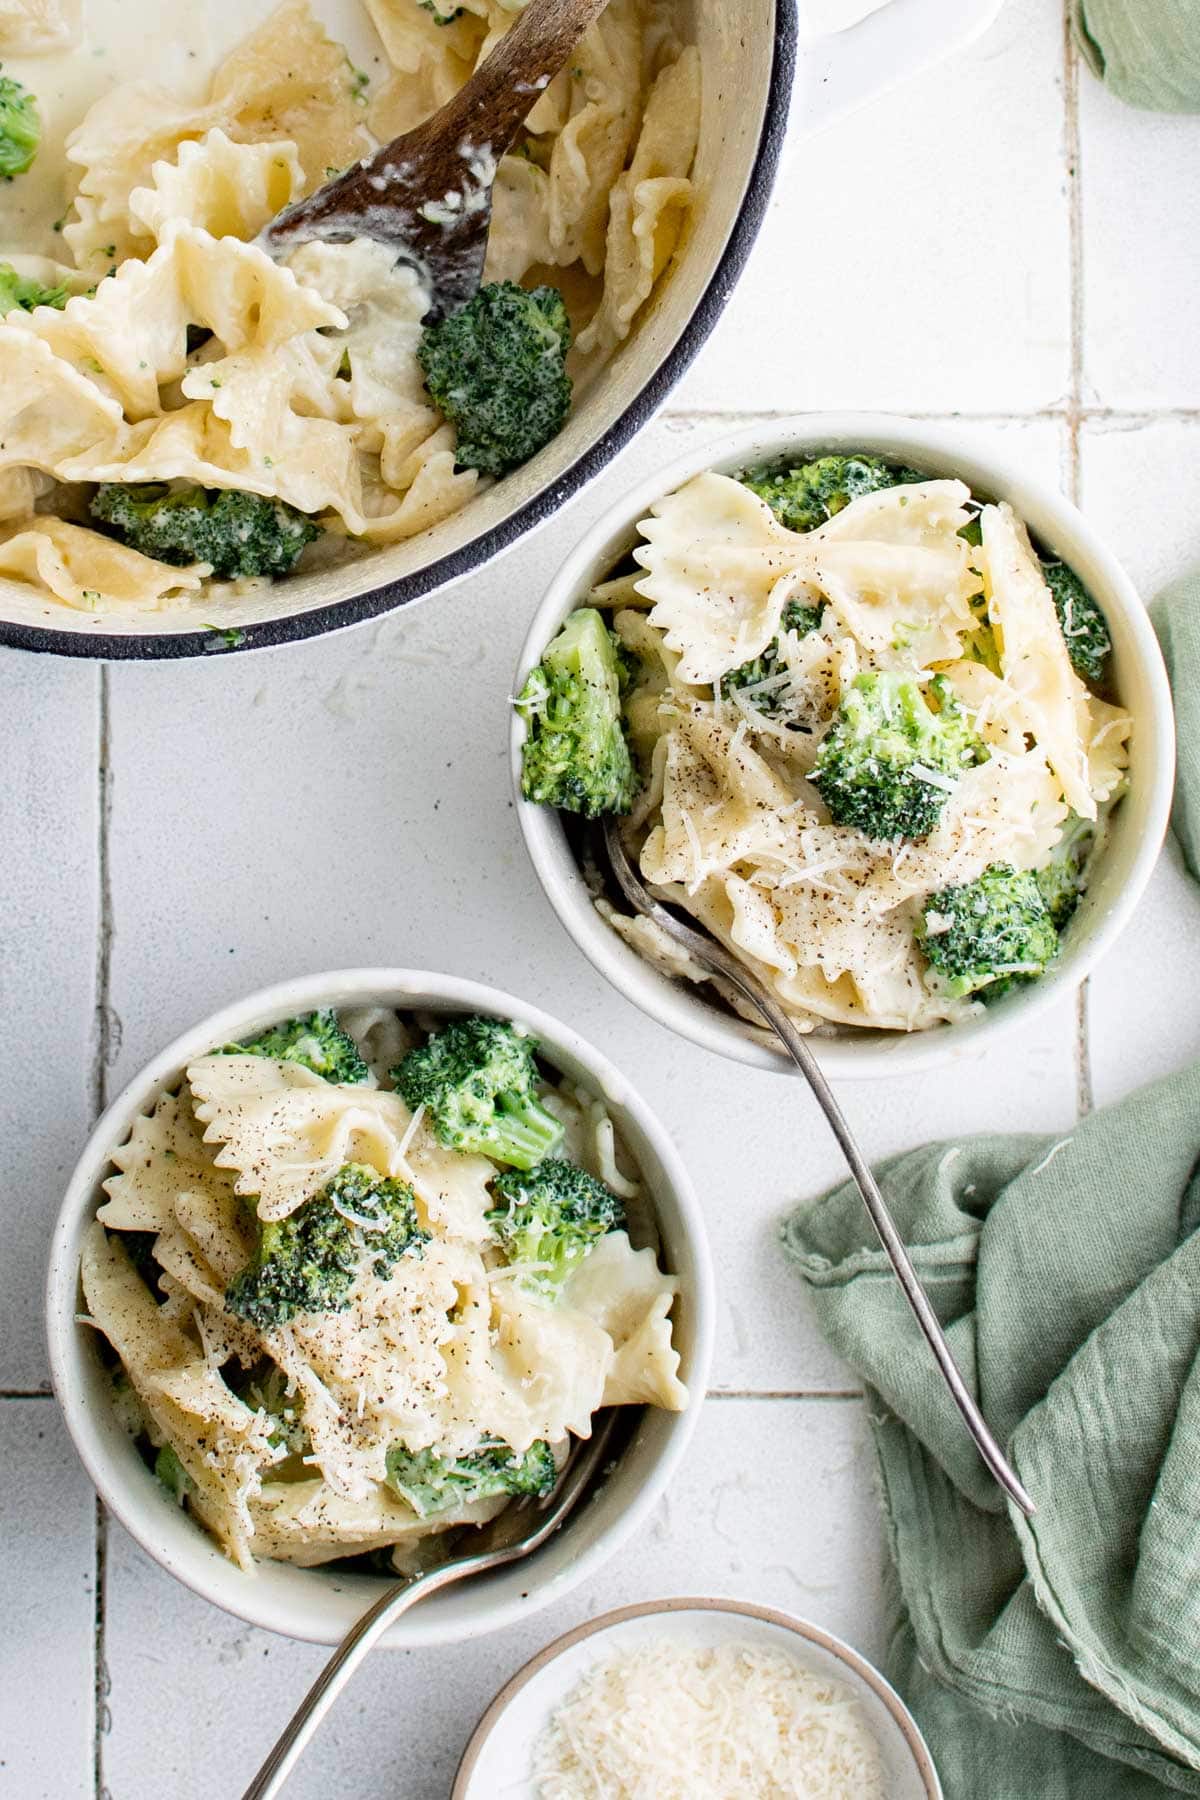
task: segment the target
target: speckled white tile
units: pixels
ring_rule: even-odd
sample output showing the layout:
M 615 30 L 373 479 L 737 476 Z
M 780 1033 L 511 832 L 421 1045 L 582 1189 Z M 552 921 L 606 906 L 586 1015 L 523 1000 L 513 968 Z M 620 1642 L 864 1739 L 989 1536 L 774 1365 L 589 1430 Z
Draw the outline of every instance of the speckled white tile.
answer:
M 49 1397 L 0 1400 L 0 1466 L 5 1471 L 0 1493 L 0 1583 L 4 1620 L 0 1638 L 0 1791 L 16 1800 L 80 1800 L 93 1794 L 93 1623 L 95 1611 L 94 1494 L 63 1428 L 55 1403 Z
M 1092 1085 L 1096 1105 L 1103 1105 L 1152 1080 L 1178 1070 L 1200 1054 L 1200 973 L 1194 949 L 1200 938 L 1200 891 L 1183 866 L 1173 842 L 1166 848 L 1140 908 L 1124 932 L 1117 950 L 1101 965 L 1089 984 L 1088 1037 Z
M 358 1800 L 445 1800 L 463 1744 L 495 1691 L 530 1655 L 571 1626 L 613 1606 L 673 1593 L 729 1594 L 779 1606 L 820 1622 L 877 1659 L 883 1652 L 880 1527 L 873 1494 L 873 1456 L 858 1401 L 713 1401 L 706 1409 L 695 1442 L 668 1498 L 618 1560 L 584 1591 L 519 1627 L 475 1643 L 417 1654 L 380 1653 L 367 1665 L 311 1747 L 287 1790 L 299 1800 L 354 1794 Z M 174 1800 L 204 1800 L 239 1793 L 315 1673 L 325 1653 L 247 1628 L 180 1589 L 115 1528 L 110 1548 L 107 1635 L 112 1727 L 103 1744 L 104 1778 L 115 1800 L 170 1793 Z
M 706 355 L 683 383 L 676 405 L 704 407 L 855 407 L 983 413 L 1029 411 L 1061 400 L 1069 378 L 1070 295 L 1068 210 L 1064 191 L 1061 10 L 1043 0 L 1009 0 L 993 28 L 969 50 L 793 150 L 749 270 Z
M 1114 951 L 1095 973 L 1089 985 L 1088 1041 L 1092 1088 L 1098 1105 L 1118 1097 L 1143 1082 L 1172 1071 L 1200 1052 L 1200 980 L 1193 949 L 1200 926 L 1200 894 L 1169 844 L 1139 910 Z M 1106 534 L 1149 603 L 1166 583 L 1200 565 L 1200 526 L 1195 509 L 1195 472 L 1200 454 L 1200 421 L 1161 420 L 1147 423 L 1097 421 L 1088 426 L 1082 440 L 1083 506 Z
M 1163 585 L 1200 565 L 1200 513 L 1196 505 L 1197 471 L 1200 467 L 1200 419 L 1094 420 L 1087 423 L 1081 437 L 1082 505 L 1091 520 L 1105 535 L 1149 604 Z
M 1135 112 L 1114 99 L 1084 70 L 1079 78 L 1084 282 L 1083 397 L 1086 403 L 1130 409 L 1200 406 L 1200 286 L 1196 281 L 1195 196 L 1200 153 L 1200 119 Z
M 48 1385 L 41 1302 L 49 1230 L 91 1118 L 97 951 L 98 671 L 87 665 L 64 665 L 10 651 L 0 651 L 0 717 L 5 735 L 4 772 L 0 790 L 0 842 L 3 846 L 0 1012 L 7 1026 L 0 1038 L 0 1135 L 7 1230 L 0 1270 L 0 1389 L 32 1389 Z

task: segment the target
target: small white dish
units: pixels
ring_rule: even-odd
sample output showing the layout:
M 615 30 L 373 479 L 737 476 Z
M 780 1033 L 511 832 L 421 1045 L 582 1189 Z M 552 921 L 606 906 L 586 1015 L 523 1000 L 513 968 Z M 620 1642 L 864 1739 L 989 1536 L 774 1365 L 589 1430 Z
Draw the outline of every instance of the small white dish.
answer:
M 725 434 L 655 474 L 608 511 L 582 539 L 558 573 L 536 614 L 520 658 L 513 693 L 517 693 L 565 618 L 638 542 L 637 525 L 653 503 L 707 468 L 727 473 L 789 455 L 803 461 L 825 453 L 863 451 L 943 477 L 960 476 L 982 497 L 1009 501 L 1043 546 L 1077 571 L 1103 608 L 1112 635 L 1114 689 L 1134 719 L 1128 791 L 1112 816 L 1108 839 L 1055 967 L 1047 974 L 966 1022 L 913 1033 L 862 1030 L 812 1038 L 822 1066 L 830 1078 L 900 1076 L 985 1049 L 1001 1032 L 1032 1021 L 1085 979 L 1125 926 L 1143 893 L 1166 833 L 1174 779 L 1174 728 L 1171 695 L 1160 650 L 1142 600 L 1115 556 L 1081 513 L 1051 485 L 989 447 L 985 438 L 921 421 L 874 414 L 804 414 Z M 699 1046 L 760 1069 L 792 1073 L 775 1040 L 711 998 L 706 989 L 666 976 L 632 949 L 599 915 L 558 812 L 526 802 L 519 790 L 525 723 L 514 711 L 510 727 L 511 766 L 519 821 L 535 871 L 561 923 L 596 969 L 646 1014 Z
M 852 1693 L 880 1749 L 887 1800 L 942 1800 L 942 1789 L 928 1749 L 912 1716 L 886 1679 L 850 1646 L 813 1624 L 775 1610 L 726 1599 L 681 1597 L 627 1607 L 601 1616 L 556 1640 L 520 1670 L 496 1697 L 465 1748 L 450 1800 L 538 1800 L 531 1773 L 532 1747 L 546 1724 L 588 1670 L 612 1655 L 669 1639 L 698 1648 L 733 1643 L 784 1652 L 815 1673 L 838 1681 Z
M 345 1008 L 375 1004 L 435 1014 L 482 1013 L 520 1022 L 536 1037 L 546 1062 L 604 1098 L 614 1124 L 640 1170 L 660 1234 L 662 1264 L 680 1279 L 673 1334 L 691 1401 L 682 1413 L 642 1407 L 629 1440 L 593 1495 L 531 1560 L 435 1594 L 398 1620 L 384 1644 L 410 1648 L 461 1641 L 524 1620 L 589 1578 L 617 1552 L 658 1503 L 691 1439 L 705 1395 L 713 1343 L 715 1304 L 710 1256 L 699 1202 L 668 1133 L 638 1094 L 634 1082 L 569 1028 L 516 997 L 470 980 L 419 971 L 367 968 L 305 976 L 256 993 L 201 1022 L 157 1055 L 106 1110 L 85 1146 L 67 1191 L 51 1240 L 47 1293 L 47 1333 L 53 1385 L 71 1437 L 105 1505 L 155 1561 L 201 1596 L 251 1624 L 306 1641 L 334 1646 L 388 1585 L 382 1578 L 263 1560 L 248 1574 L 224 1556 L 199 1522 L 178 1507 L 149 1470 L 116 1415 L 95 1332 L 80 1322 L 79 1254 L 83 1232 L 94 1216 L 114 1147 L 126 1141 L 132 1121 L 180 1078 L 188 1063 L 219 1044 L 244 1041 L 270 1024 L 323 1007 Z

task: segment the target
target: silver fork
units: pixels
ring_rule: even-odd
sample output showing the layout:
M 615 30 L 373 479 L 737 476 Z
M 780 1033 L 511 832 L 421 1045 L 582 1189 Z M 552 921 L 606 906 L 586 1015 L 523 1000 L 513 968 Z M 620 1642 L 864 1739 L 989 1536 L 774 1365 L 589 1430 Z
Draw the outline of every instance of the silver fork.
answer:
M 993 1477 L 1027 1517 L 1037 1510 L 989 1429 L 956 1364 L 940 1324 L 923 1289 L 883 1195 L 822 1072 L 808 1042 L 773 995 L 732 953 L 706 932 L 687 923 L 650 893 L 628 854 L 616 819 L 609 817 L 603 821 L 603 843 L 614 878 L 633 910 L 651 919 L 701 965 L 731 984 L 756 1008 L 805 1077 L 840 1146 L 871 1219 L 908 1301 L 959 1411 Z
M 321 1721 L 361 1663 L 402 1613 L 431 1593 L 469 1577 L 486 1573 L 527 1557 L 543 1545 L 565 1520 L 603 1465 L 616 1422 L 616 1409 L 597 1414 L 591 1439 L 577 1443 L 551 1494 L 539 1506 L 513 1504 L 477 1533 L 470 1551 L 426 1572 L 401 1580 L 357 1621 L 323 1669 L 244 1794 L 242 1800 L 275 1800 Z

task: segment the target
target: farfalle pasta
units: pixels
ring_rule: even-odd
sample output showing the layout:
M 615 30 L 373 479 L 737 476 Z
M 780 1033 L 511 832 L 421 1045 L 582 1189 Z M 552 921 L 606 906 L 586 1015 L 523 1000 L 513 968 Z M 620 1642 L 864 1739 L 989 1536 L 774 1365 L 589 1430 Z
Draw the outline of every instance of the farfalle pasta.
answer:
M 1011 506 L 982 501 L 959 479 L 929 479 L 865 453 L 694 478 L 650 508 L 630 560 L 581 602 L 516 702 L 527 721 L 523 783 L 527 798 L 588 814 L 624 813 L 627 841 L 653 891 L 695 917 L 771 989 L 802 1028 L 914 1031 L 961 1020 L 1052 965 L 1125 782 L 1132 721 L 1108 686 L 1106 621 L 1075 572 L 1038 552 Z M 630 945 L 676 979 L 709 980 L 650 919 L 632 919 L 603 894 L 597 904 Z M 755 1024 L 755 1010 L 732 988 L 722 996 Z
M 71 46 L 79 40 L 82 0 L 0 0 L 0 54 L 11 56 L 39 55 Z
M 47 296 L 0 319 L 0 521 L 16 524 L 0 578 L 25 582 L 57 602 L 102 613 L 200 605 L 214 582 L 278 578 L 289 560 L 244 548 L 284 508 L 318 528 L 283 530 L 293 562 L 319 534 L 318 563 L 362 543 L 387 545 L 429 530 L 465 505 L 501 469 L 468 459 L 456 421 L 439 411 L 419 360 L 428 296 L 418 277 L 375 242 L 309 243 L 277 263 L 253 242 L 274 214 L 393 135 L 422 121 L 463 84 L 519 13 L 523 0 L 472 0 L 444 24 L 419 0 L 364 0 L 388 72 L 373 84 L 353 67 L 306 0 L 287 0 L 223 61 L 197 99 L 141 82 L 103 94 L 66 137 L 69 209 L 57 228 L 75 268 L 8 252 Z M 701 101 L 699 63 L 665 0 L 611 0 L 562 73 L 534 102 L 520 146 L 499 164 L 485 282 L 562 287 L 570 311 L 570 375 L 588 381 L 628 334 L 673 255 L 688 211 Z M 79 14 L 64 0 L 0 0 L 0 45 L 37 50 L 69 45 Z M 203 517 L 188 536 L 180 516 L 150 519 L 136 511 L 191 495 L 199 512 L 222 491 L 249 497 L 239 514 L 240 551 L 212 552 L 218 535 Z M 150 490 L 113 503 L 113 486 Z
M 265 1556 L 308 1566 L 381 1552 L 397 1566 L 443 1533 L 487 1520 L 516 1498 L 549 1493 L 574 1439 L 589 1437 L 599 1407 L 687 1405 L 671 1331 L 678 1284 L 660 1268 L 640 1182 L 602 1101 L 536 1064 L 532 1042 L 503 1021 L 415 1022 L 384 1007 L 306 1016 L 194 1060 L 114 1150 L 104 1198 L 82 1248 L 83 1318 L 107 1343 L 119 1411 L 151 1467 L 245 1570 Z M 491 1079 L 503 1089 L 486 1153 L 467 1141 L 480 1124 L 479 1089 Z M 523 1107 L 539 1153 L 528 1135 L 504 1136 Z M 438 1067 L 415 1108 L 405 1095 Z M 470 1081 L 469 1119 L 454 1112 Z

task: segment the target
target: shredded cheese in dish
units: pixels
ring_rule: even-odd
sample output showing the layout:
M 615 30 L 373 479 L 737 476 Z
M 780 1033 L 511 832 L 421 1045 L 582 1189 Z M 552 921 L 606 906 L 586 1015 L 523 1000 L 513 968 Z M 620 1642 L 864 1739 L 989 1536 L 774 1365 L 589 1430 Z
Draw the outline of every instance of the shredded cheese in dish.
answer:
M 704 1649 L 664 1640 L 618 1654 L 592 1668 L 551 1719 L 533 1747 L 533 1775 L 539 1800 L 732 1800 L 882 1800 L 885 1792 L 878 1747 L 848 1689 L 807 1670 L 787 1654 L 732 1643 Z
M 1075 666 L 1089 647 L 1101 661 L 1110 648 L 1103 618 L 1076 576 L 1040 556 L 1010 505 L 981 502 L 962 481 L 888 469 L 869 457 L 821 460 L 778 476 L 701 474 L 651 508 L 631 561 L 589 597 L 611 620 L 623 666 L 623 725 L 643 783 L 626 827 L 629 845 L 654 891 L 699 920 L 773 990 L 802 1028 L 915 1031 L 959 1020 L 1050 964 L 1124 784 L 1132 722 L 1104 682 L 1083 679 Z M 676 979 L 707 980 L 651 922 L 628 917 L 601 895 L 599 909 L 635 949 Z M 836 494 L 816 524 L 798 530 L 782 522 L 835 462 L 861 471 L 862 492 Z M 1074 584 L 1061 609 L 1050 582 Z M 750 1007 L 730 990 L 727 1001 L 758 1024 Z
M 489 477 L 457 460 L 458 434 L 427 392 L 417 354 L 428 299 L 420 281 L 374 241 L 308 244 L 278 265 L 253 240 L 274 214 L 387 140 L 425 120 L 465 82 L 519 13 L 521 0 L 466 0 L 443 21 L 420 0 L 365 0 L 385 73 L 372 89 L 305 0 L 286 0 L 217 67 L 198 98 L 142 81 L 101 94 L 65 137 L 67 208 L 51 239 L 74 263 L 27 254 L 36 225 L 18 209 L 18 229 L 0 217 L 0 258 L 59 297 L 52 303 L 15 305 L 0 321 L 0 580 L 31 585 L 60 604 L 97 614 L 207 605 L 222 589 L 211 561 L 163 554 L 97 529 L 87 509 L 96 484 L 178 484 L 281 501 L 317 525 L 324 541 L 301 553 L 300 572 L 367 546 L 389 545 L 432 528 L 466 504 Z M 567 368 L 578 389 L 623 341 L 675 251 L 693 195 L 690 174 L 700 122 L 700 65 L 665 0 L 612 0 L 562 73 L 535 99 L 521 144 L 498 165 L 485 280 L 560 289 L 575 333 Z M 0 15 L 0 45 L 32 51 L 75 43 L 81 13 L 43 0 L 20 0 Z M 270 571 L 237 571 L 240 583 L 271 580 Z
M 407 1103 L 388 1072 L 430 1045 L 413 1023 L 383 1008 L 291 1022 L 263 1040 L 195 1059 L 178 1089 L 163 1094 L 114 1153 L 103 1204 L 85 1236 L 81 1269 L 86 1318 L 111 1347 L 119 1409 L 149 1464 L 244 1570 L 262 1556 L 306 1566 L 382 1552 L 402 1561 L 423 1540 L 490 1519 L 516 1496 L 548 1493 L 573 1437 L 588 1437 L 599 1406 L 652 1404 L 678 1411 L 688 1402 L 671 1333 L 678 1283 L 658 1267 L 653 1226 L 638 1175 L 601 1100 L 531 1063 L 528 1110 L 541 1136 L 533 1169 L 516 1176 L 502 1144 L 494 1157 L 448 1145 L 441 1113 Z M 289 1047 L 314 1021 L 352 1065 L 336 1080 Z M 497 1024 L 508 1050 L 532 1057 L 522 1033 Z M 515 1228 L 540 1206 L 550 1217 L 542 1233 Z

